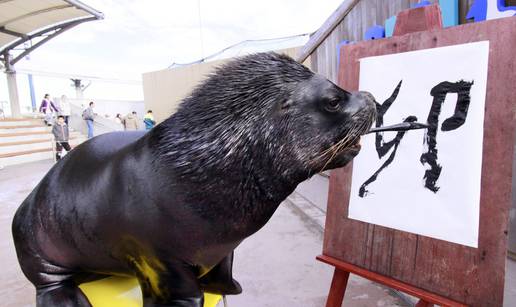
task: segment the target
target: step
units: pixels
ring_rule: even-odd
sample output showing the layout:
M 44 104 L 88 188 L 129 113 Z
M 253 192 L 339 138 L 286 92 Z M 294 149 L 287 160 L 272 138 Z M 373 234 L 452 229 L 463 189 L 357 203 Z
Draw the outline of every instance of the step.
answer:
M 28 155 L 35 153 L 47 152 L 51 152 L 52 150 L 52 148 L 47 145 L 46 147 L 38 149 L 28 150 L 18 152 L 14 153 L 10 153 L 0 154 L 0 159 L 11 158 L 19 156 Z
M 42 116 L 37 115 L 39 116 L 24 116 L 15 118 L 11 117 L 0 118 L 0 122 L 14 122 L 30 120 L 39 120 L 43 118 L 45 116 L 41 115 Z
M 49 137 L 51 138 L 36 139 L 19 141 L 11 142 L 0 143 L 0 154 L 15 153 L 51 147 L 55 141 L 53 137 Z M 73 144 L 78 144 L 78 141 L 82 142 L 87 138 L 83 138 L 85 137 L 80 138 L 77 136 L 70 136 L 70 143 L 73 147 Z
M 0 136 L 3 134 L 8 134 L 24 132 L 40 132 L 51 131 L 51 127 L 50 126 L 38 125 L 25 125 L 21 126 L 4 126 L 0 127 Z
M 42 132 L 26 132 L 18 133 L 4 134 L 0 134 L 0 145 L 4 143 L 17 142 L 34 140 L 38 140 L 47 139 L 45 140 L 53 139 L 53 135 L 47 131 Z M 75 137 L 80 136 L 80 133 L 76 131 L 70 131 L 70 137 Z
M 50 143 L 49 145 L 44 148 L 22 151 L 14 153 L 0 154 L 0 166 L 6 166 L 19 164 L 48 159 L 54 159 L 54 154 Z M 84 138 L 80 138 L 70 141 L 72 148 L 73 148 L 84 141 Z
M 21 126 L 34 125 L 38 125 L 43 126 L 44 124 L 42 120 L 36 119 L 28 119 L 24 118 L 22 119 L 7 119 L 1 120 L 0 118 L 0 128 L 2 128 L 6 126 Z
M 38 151 L 33 151 L 33 152 L 22 155 L 10 157 L 6 157 L 4 158 L 0 157 L 0 166 L 4 166 L 3 167 L 7 166 L 20 164 L 43 160 L 53 159 L 53 155 L 51 149 L 50 151 L 46 150 L 40 150 Z
M 29 119 L 28 117 L 23 117 L 17 118 L 7 117 L 5 118 L 0 118 L 0 122 L 12 122 L 23 121 Z

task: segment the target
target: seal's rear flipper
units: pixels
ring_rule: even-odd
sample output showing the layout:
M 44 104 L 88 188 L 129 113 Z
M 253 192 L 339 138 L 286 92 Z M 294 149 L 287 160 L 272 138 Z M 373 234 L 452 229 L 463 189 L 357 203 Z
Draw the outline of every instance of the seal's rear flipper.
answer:
M 29 280 L 36 288 L 36 307 L 53 307 L 57 306 L 72 307 L 90 307 L 92 306 L 84 294 L 78 287 L 74 279 L 78 273 L 73 270 L 49 261 L 37 251 L 35 237 L 30 235 L 29 227 L 24 227 L 23 219 L 29 216 L 22 211 L 18 211 L 13 222 L 13 236 L 17 255 L 22 271 Z
M 210 271 L 199 280 L 202 290 L 211 293 L 226 295 L 232 295 L 239 294 L 243 291 L 239 283 L 232 276 L 233 255 L 233 251 L 229 256 L 226 257 Z

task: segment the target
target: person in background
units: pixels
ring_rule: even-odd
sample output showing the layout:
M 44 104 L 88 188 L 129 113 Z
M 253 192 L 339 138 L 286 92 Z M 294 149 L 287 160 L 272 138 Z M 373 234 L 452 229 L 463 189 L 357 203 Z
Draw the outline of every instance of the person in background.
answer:
M 147 130 L 151 130 L 154 126 L 156 124 L 156 120 L 155 122 L 152 112 L 152 110 L 148 110 L 147 114 L 144 117 L 144 122 L 146 131 Z
M 62 115 L 64 118 L 66 124 L 68 125 L 69 123 L 69 118 L 71 114 L 71 107 L 66 95 L 62 95 L 59 103 L 60 115 Z
M 49 94 L 45 94 L 44 98 L 41 103 L 39 110 L 39 112 L 44 114 L 45 115 L 44 119 L 45 123 L 49 126 L 51 126 L 52 122 L 53 112 L 57 112 L 58 110 L 51 99 Z
M 122 118 L 120 113 L 117 113 L 115 119 L 114 117 L 114 121 L 118 124 L 122 124 L 123 119 Z
M 69 143 L 69 131 L 68 126 L 65 122 L 65 119 L 63 115 L 58 115 L 57 122 L 53 125 L 52 132 L 55 138 L 56 144 L 56 160 L 58 161 L 63 157 L 62 153 L 63 147 L 68 153 L 71 149 Z
M 123 123 L 125 130 L 138 130 L 139 128 L 137 113 L 134 110 L 133 112 L 127 115 L 126 116 L 123 120 Z
M 82 114 L 82 117 L 86 122 L 88 129 L 88 139 L 92 138 L 93 136 L 93 126 L 94 118 L 95 114 L 93 110 L 94 106 L 94 102 L 92 100 L 89 104 L 89 107 L 84 110 Z

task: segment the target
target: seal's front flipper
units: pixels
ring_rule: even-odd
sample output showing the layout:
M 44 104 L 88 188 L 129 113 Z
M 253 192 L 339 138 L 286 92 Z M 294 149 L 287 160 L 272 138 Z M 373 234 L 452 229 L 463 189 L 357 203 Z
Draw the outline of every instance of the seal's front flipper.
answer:
M 204 303 L 204 296 L 199 286 L 199 283 L 192 267 L 183 263 L 168 263 L 166 264 L 160 264 L 159 268 L 155 269 L 147 265 L 139 266 L 140 270 L 136 272 L 141 287 L 144 307 L 172 306 L 177 307 L 203 307 Z
M 36 307 L 53 307 L 57 306 L 62 307 L 90 307 L 92 306 L 86 297 L 73 281 L 69 280 L 66 280 L 55 285 L 47 287 L 41 288 L 37 288 L 36 295 Z
M 232 253 L 226 257 L 218 264 L 211 270 L 205 275 L 201 277 L 199 281 L 202 289 L 207 292 L 225 295 L 239 294 L 243 291 L 240 285 L 232 276 L 233 256 L 234 252 L 230 252 Z

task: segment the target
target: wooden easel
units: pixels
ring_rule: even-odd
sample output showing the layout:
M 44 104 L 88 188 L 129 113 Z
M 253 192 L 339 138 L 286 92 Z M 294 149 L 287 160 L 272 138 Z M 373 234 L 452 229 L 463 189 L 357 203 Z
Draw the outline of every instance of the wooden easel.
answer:
M 330 290 L 327 301 L 326 307 L 341 307 L 350 273 L 352 273 L 367 279 L 406 293 L 419 298 L 420 300 L 415 307 L 431 307 L 435 304 L 442 306 L 468 306 L 463 304 L 429 292 L 424 290 L 383 275 L 369 271 L 354 265 L 326 255 L 320 255 L 316 259 L 336 267 L 335 268 Z M 442 19 L 440 10 L 437 5 L 433 5 L 414 9 L 404 10 L 398 14 L 393 36 L 401 36 L 408 33 L 442 29 Z
M 484 129 L 478 249 L 473 248 L 363 222 L 347 219 L 351 188 L 352 162 L 344 168 L 333 171 L 330 180 L 328 207 L 324 239 L 323 255 L 318 256 L 317 260 L 332 265 L 335 269 L 327 301 L 326 307 L 341 307 L 350 273 L 354 274 L 419 298 L 418 307 L 438 305 L 443 306 L 501 306 L 503 300 L 508 214 L 511 195 L 513 144 L 516 119 L 514 108 L 516 92 L 508 89 L 503 85 L 516 83 L 516 74 L 507 61 L 514 58 L 512 51 L 516 49 L 516 17 L 459 26 L 443 30 L 439 6 L 435 5 L 402 11 L 398 16 L 393 38 L 371 42 L 362 42 L 342 47 L 339 74 L 339 85 L 349 90 L 358 90 L 359 58 L 484 41 L 489 41 L 490 46 Z
M 431 307 L 435 304 L 448 307 L 466 307 L 467 305 L 454 301 L 394 279 L 380 274 L 369 271 L 349 263 L 344 262 L 329 256 L 321 255 L 316 259 L 335 267 L 329 294 L 327 300 L 326 307 L 341 307 L 350 273 L 352 273 L 367 279 L 414 296 L 420 299 L 416 306 L 417 307 Z

